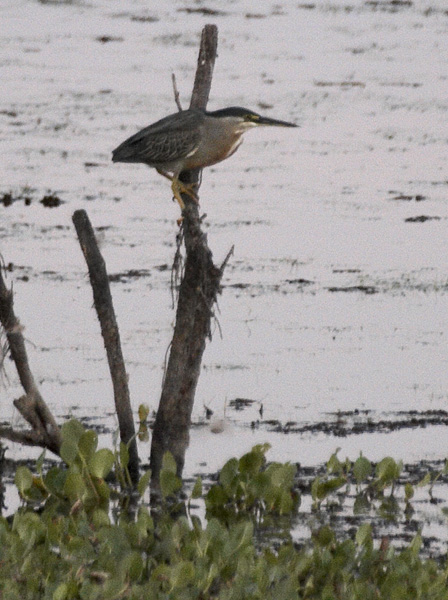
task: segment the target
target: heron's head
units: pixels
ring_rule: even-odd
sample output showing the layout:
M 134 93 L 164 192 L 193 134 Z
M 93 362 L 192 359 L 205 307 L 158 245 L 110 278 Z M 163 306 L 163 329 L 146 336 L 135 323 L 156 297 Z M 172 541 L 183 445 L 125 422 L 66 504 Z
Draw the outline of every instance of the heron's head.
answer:
M 221 123 L 225 123 L 234 130 L 234 133 L 241 134 L 252 127 L 263 126 L 296 127 L 298 126 L 293 123 L 262 116 L 262 115 L 248 109 L 240 107 L 231 107 L 205 113 L 211 118 L 218 119 Z

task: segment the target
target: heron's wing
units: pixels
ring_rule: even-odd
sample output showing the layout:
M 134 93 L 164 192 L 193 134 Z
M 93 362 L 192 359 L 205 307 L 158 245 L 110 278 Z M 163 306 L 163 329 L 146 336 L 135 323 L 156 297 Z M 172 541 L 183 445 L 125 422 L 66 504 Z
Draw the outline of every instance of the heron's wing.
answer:
M 155 166 L 178 161 L 183 159 L 197 148 L 200 140 L 200 129 L 204 116 L 202 111 L 187 110 L 169 116 L 143 129 L 129 138 L 114 150 L 112 161 L 117 162 L 141 162 Z

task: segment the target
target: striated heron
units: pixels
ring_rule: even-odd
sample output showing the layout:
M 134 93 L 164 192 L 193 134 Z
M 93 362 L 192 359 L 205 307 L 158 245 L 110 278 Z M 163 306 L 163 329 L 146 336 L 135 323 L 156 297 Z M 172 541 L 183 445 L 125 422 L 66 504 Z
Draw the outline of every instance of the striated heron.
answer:
M 171 180 L 173 194 L 183 211 L 185 207 L 180 193 L 186 193 L 197 201 L 197 197 L 190 186 L 179 181 L 179 176 L 182 171 L 210 166 L 222 161 L 231 156 L 238 148 L 242 141 L 242 135 L 250 128 L 264 126 L 297 127 L 296 124 L 262 116 L 248 109 L 237 107 L 231 107 L 211 112 L 198 109 L 190 109 L 172 114 L 143 129 L 126 140 L 112 152 L 112 162 L 143 163 L 156 169 L 158 173 Z

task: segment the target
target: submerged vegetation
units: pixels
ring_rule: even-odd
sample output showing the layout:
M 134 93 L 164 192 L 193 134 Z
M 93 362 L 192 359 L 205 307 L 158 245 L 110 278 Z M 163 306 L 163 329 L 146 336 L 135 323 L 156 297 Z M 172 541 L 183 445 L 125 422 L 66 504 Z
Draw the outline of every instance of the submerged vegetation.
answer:
M 63 425 L 61 455 L 66 464 L 43 470 L 43 456 L 38 460 L 34 474 L 26 467 L 17 468 L 15 482 L 24 503 L 12 517 L 0 519 L 0 597 L 4 600 L 28 599 L 69 600 L 73 599 L 230 600 L 309 600 L 448 599 L 448 563 L 421 556 L 422 538 L 419 531 L 405 547 L 395 548 L 387 536 L 376 540 L 371 523 L 367 519 L 349 533 L 341 534 L 329 524 L 314 525 L 336 505 L 354 498 L 353 514 L 366 515 L 372 509 L 389 521 L 399 514 L 410 518 L 415 486 L 400 483 L 401 464 L 388 457 L 374 466 L 362 455 L 353 463 L 334 454 L 327 463 L 326 472 L 312 481 L 307 494 L 299 490 L 295 465 L 268 462 L 265 457 L 270 445 L 259 445 L 240 458 L 228 461 L 208 490 L 199 477 L 186 497 L 180 493 L 182 482 L 176 475 L 176 465 L 171 455 L 166 453 L 160 478 L 161 498 L 157 503 L 148 504 L 149 471 L 142 476 L 136 492 L 130 493 L 126 446 L 114 451 L 97 448 L 97 434 L 73 420 Z M 301 502 L 311 502 L 310 539 L 300 544 L 293 537 Z M 442 473 L 427 476 L 419 485 L 432 488 L 437 478 L 446 473 L 446 467 Z

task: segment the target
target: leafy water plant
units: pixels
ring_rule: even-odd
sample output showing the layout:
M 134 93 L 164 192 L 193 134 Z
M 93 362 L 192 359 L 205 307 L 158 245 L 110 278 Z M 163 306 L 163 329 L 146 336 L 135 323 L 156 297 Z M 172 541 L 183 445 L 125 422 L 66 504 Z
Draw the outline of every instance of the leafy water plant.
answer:
M 421 557 L 422 536 L 418 533 L 403 550 L 396 550 L 387 537 L 377 543 L 371 523 L 362 523 L 352 535 L 339 535 L 329 524 L 315 528 L 305 544 L 295 544 L 291 528 L 285 537 L 259 540 L 258 532 L 267 522 L 293 525 L 300 501 L 294 477 L 296 467 L 289 464 L 269 463 L 266 459 L 267 445 L 256 446 L 241 458 L 228 461 L 219 474 L 218 481 L 205 491 L 199 478 L 185 502 L 185 510 L 174 512 L 170 497 L 180 504 L 178 492 L 182 483 L 177 476 L 173 457 L 168 454 L 164 458 L 161 479 L 162 501 L 154 515 L 143 500 L 130 512 L 117 493 L 117 470 L 123 476 L 126 466 L 126 453 L 121 447 L 114 452 L 98 448 L 96 435 L 72 421 L 63 430 L 63 457 L 66 464 L 43 471 L 43 457 L 38 460 L 35 473 L 20 467 L 15 480 L 24 503 L 11 518 L 0 518 L 0 597 L 4 600 L 147 600 L 416 600 L 448 600 L 448 565 Z M 397 485 L 400 465 L 389 460 L 374 466 L 362 456 L 353 463 L 339 460 L 336 452 L 327 463 L 327 474 L 311 484 L 322 511 L 329 496 L 347 491 L 354 477 L 356 493 L 382 494 Z M 206 520 L 200 520 L 192 506 L 201 499 L 206 503 Z M 138 484 L 142 496 L 148 484 L 148 473 Z
M 282 464 L 275 462 L 267 463 L 265 455 L 270 448 L 269 444 L 255 445 L 250 452 L 244 455 L 240 459 L 232 458 L 224 466 L 219 474 L 218 483 L 211 487 L 205 497 L 205 501 L 208 515 L 213 516 L 218 516 L 223 519 L 234 520 L 241 516 L 246 519 L 250 515 L 258 519 L 268 513 L 274 513 L 279 515 L 288 514 L 300 504 L 300 497 L 298 493 L 294 491 L 294 478 L 297 468 L 289 463 Z
M 398 504 L 395 495 L 395 488 L 401 476 L 403 465 L 401 461 L 397 462 L 392 457 L 386 457 L 374 466 L 362 453 L 353 463 L 347 458 L 342 462 L 338 457 L 339 448 L 326 463 L 326 472 L 315 477 L 311 485 L 312 508 L 316 511 L 320 511 L 324 502 L 330 507 L 336 504 L 342 505 L 351 495 L 351 486 L 355 484 L 354 505 L 354 514 L 360 514 L 365 513 L 371 509 L 375 509 L 385 518 L 393 518 L 398 509 Z M 414 487 L 409 482 L 404 485 L 404 494 L 407 506 L 414 494 Z

